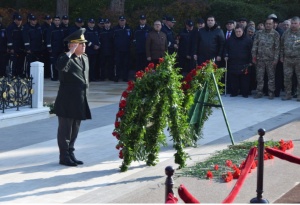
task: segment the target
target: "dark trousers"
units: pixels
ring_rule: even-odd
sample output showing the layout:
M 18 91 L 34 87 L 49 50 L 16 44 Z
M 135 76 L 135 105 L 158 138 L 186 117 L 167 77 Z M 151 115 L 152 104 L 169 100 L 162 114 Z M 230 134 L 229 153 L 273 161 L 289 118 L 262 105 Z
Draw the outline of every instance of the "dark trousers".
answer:
M 24 66 L 23 75 L 27 77 L 30 77 L 30 64 L 33 62 L 38 61 L 43 62 L 42 56 L 41 52 L 33 52 L 31 53 L 26 55 L 24 63 Z
M 8 63 L 8 54 L 5 52 L 0 52 L 0 77 L 3 76 L 7 75 L 6 74 L 6 67 Z
M 145 68 L 146 66 L 147 68 L 147 61 L 146 54 L 145 52 L 143 53 L 137 53 L 136 56 L 136 71 L 144 70 Z
M 77 120 L 69 118 L 59 117 L 58 118 L 58 129 L 57 138 L 60 155 L 60 160 L 64 160 L 64 159 L 69 157 L 71 153 L 75 150 L 74 145 L 77 138 L 81 122 L 81 120 Z
M 102 80 L 106 80 L 104 79 L 109 78 L 109 80 L 113 80 L 115 76 L 114 63 L 113 59 L 113 55 L 101 55 L 100 58 L 100 79 Z
M 283 63 L 280 61 L 278 61 L 275 72 L 275 96 L 279 96 L 280 95 L 280 91 L 283 90 L 284 86 L 284 82 L 283 79 L 284 81 L 283 67 Z
M 195 60 L 186 58 L 186 55 L 179 55 L 178 60 L 178 64 L 179 62 L 178 66 L 183 69 L 181 71 L 181 72 L 183 76 L 185 76 L 191 71 L 194 66 L 193 65 L 194 61 Z
M 233 96 L 240 94 L 244 96 L 248 96 L 249 89 L 250 85 L 250 75 L 248 74 L 238 74 L 230 72 L 229 72 L 231 83 L 231 95 L 235 95 Z
M 51 80 L 57 80 L 58 78 L 58 70 L 56 68 L 56 63 L 58 58 L 61 53 L 59 52 L 54 52 L 50 53 L 50 74 Z
M 12 53 L 14 54 L 10 54 L 9 61 L 10 65 L 8 66 L 11 66 L 12 75 L 15 76 L 21 76 L 23 72 L 24 64 L 25 54 L 23 53 Z
M 130 55 L 128 50 L 128 52 L 119 51 L 116 51 L 115 54 L 116 72 L 117 79 L 122 78 L 124 82 L 128 80 L 128 71 L 129 59 Z
M 89 61 L 89 81 L 95 81 L 96 79 L 96 66 L 97 58 L 97 54 L 87 54 Z

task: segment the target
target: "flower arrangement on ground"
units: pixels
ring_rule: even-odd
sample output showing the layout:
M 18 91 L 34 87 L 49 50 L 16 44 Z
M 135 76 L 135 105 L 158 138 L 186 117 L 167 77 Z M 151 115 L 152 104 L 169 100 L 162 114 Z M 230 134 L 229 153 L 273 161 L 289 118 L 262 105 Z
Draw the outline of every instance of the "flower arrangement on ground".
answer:
M 148 166 L 153 166 L 157 164 L 159 151 L 161 146 L 166 144 L 166 137 L 163 131 L 167 126 L 173 141 L 173 146 L 176 150 L 175 157 L 175 163 L 179 164 L 179 168 L 186 167 L 185 163 L 188 156 L 184 149 L 185 146 L 195 144 L 196 138 L 196 131 L 189 123 L 189 110 L 194 103 L 195 91 L 202 88 L 207 80 L 209 81 L 210 95 L 209 99 L 213 99 L 212 95 L 214 94 L 215 89 L 211 87 L 211 82 L 208 76 L 211 76 L 211 72 L 216 72 L 216 67 L 213 62 L 208 62 L 194 69 L 182 83 L 182 76 L 180 73 L 180 68 L 175 68 L 175 54 L 160 58 L 160 63 L 156 66 L 151 63 L 142 71 L 136 72 L 136 81 L 129 81 L 127 89 L 122 93 L 119 105 L 119 110 L 116 115 L 115 128 L 112 134 L 117 138 L 118 142 L 116 147 L 119 151 L 119 157 L 124 160 L 121 166 L 121 171 L 126 171 L 132 161 L 146 161 Z M 206 120 L 211 112 L 208 107 L 204 119 Z M 218 71 L 217 79 L 219 80 L 221 76 Z

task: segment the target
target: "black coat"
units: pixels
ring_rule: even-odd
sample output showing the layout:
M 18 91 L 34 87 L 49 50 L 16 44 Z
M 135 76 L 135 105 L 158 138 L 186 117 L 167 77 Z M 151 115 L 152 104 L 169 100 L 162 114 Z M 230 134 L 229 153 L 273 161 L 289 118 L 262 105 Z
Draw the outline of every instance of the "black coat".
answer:
M 86 55 L 82 55 L 84 66 L 82 66 L 78 57 L 74 53 L 70 58 L 64 53 L 58 58 L 57 62 L 56 67 L 59 71 L 59 78 L 60 84 L 57 97 L 55 101 L 54 109 L 57 116 L 79 120 L 91 119 L 91 113 L 88 105 L 87 98 L 88 79 L 89 67 L 88 59 Z
M 232 36 L 226 41 L 224 51 L 224 57 L 228 57 L 228 70 L 231 71 L 237 71 L 241 70 L 246 67 L 247 67 L 247 64 L 251 63 L 252 59 L 251 51 L 253 42 L 252 41 L 245 33 L 240 37 Z

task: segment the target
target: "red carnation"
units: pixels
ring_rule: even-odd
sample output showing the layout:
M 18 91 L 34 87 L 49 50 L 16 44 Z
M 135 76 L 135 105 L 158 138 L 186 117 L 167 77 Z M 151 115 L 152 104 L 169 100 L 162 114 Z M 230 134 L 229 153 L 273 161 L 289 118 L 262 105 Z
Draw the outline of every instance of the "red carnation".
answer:
M 212 179 L 213 177 L 213 173 L 211 171 L 207 171 L 207 175 L 206 175 L 208 179 Z
M 121 100 L 120 104 L 119 102 L 119 107 L 121 108 L 125 108 L 126 106 L 126 100 Z
M 150 70 L 147 66 L 145 69 L 145 72 L 149 72 Z
M 125 91 L 122 93 L 122 97 L 127 98 L 128 97 L 128 93 L 129 92 Z
M 207 62 L 206 64 L 205 62 L 201 64 L 202 67 L 206 67 L 207 66 Z
M 120 126 L 120 122 L 116 121 L 115 124 L 115 128 L 118 128 Z
M 197 73 L 196 69 L 194 69 L 190 72 L 192 76 L 196 76 L 197 74 Z
M 222 177 L 223 178 L 225 182 L 229 182 L 232 181 L 233 177 L 232 173 L 231 172 L 227 172 L 227 174 L 223 174 Z
M 151 70 L 152 69 L 155 67 L 154 63 L 149 63 L 148 66 Z
M 119 150 L 120 148 L 119 143 L 117 146 L 116 144 L 116 149 Z
M 214 166 L 214 170 L 216 170 L 216 172 L 219 168 L 217 164 Z
M 201 66 L 197 66 L 196 69 L 198 70 L 202 70 L 204 68 Z
M 229 167 L 233 166 L 232 165 L 232 161 L 230 160 L 226 160 L 225 165 Z
M 163 58 L 159 58 L 159 63 L 161 63 L 165 60 Z
M 135 74 L 136 78 L 142 78 L 144 74 L 144 72 L 143 71 L 140 71 L 136 72 L 136 76 Z
M 119 112 L 118 110 L 117 117 L 122 117 L 124 114 L 124 110 L 120 110 Z
M 119 135 L 117 131 L 116 133 L 115 131 L 111 134 L 114 136 L 115 136 Z
M 123 154 L 121 149 L 119 153 L 119 158 L 122 159 L 123 159 Z
M 134 82 L 133 81 L 129 81 L 128 84 L 127 91 L 131 91 L 134 87 Z

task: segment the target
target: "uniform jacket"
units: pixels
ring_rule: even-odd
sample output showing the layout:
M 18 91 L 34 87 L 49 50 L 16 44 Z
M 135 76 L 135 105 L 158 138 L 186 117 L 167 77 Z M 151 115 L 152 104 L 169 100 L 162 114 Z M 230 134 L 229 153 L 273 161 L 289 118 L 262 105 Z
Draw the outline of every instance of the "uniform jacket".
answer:
M 134 34 L 134 39 L 136 51 L 136 53 L 145 53 L 146 51 L 146 40 L 148 33 L 152 30 L 150 26 L 146 25 L 145 25 L 142 29 L 140 25 L 136 27 Z
M 193 35 L 193 31 L 189 31 L 186 29 L 184 29 L 180 32 L 179 37 L 179 42 L 178 55 L 184 57 L 189 56 L 187 55 L 192 56 L 192 50 L 190 46 L 191 46 L 191 42 Z
M 167 37 L 165 33 L 160 31 L 161 32 L 154 31 L 153 29 L 148 35 L 146 41 L 146 55 L 147 57 L 151 57 L 152 61 L 154 59 L 158 59 L 165 56 L 165 52 L 167 51 Z
M 70 58 L 64 53 L 58 58 L 56 66 L 59 72 L 59 78 L 60 84 L 57 97 L 55 101 L 54 109 L 57 116 L 79 120 L 91 119 L 91 113 L 88 105 L 87 98 L 88 81 L 89 65 L 88 58 L 84 53 L 82 56 L 84 64 L 83 66 L 80 60 L 74 53 Z
M 23 26 L 18 27 L 16 23 L 13 22 L 8 26 L 6 31 L 7 35 L 7 48 L 10 49 L 14 49 L 14 52 L 21 53 L 23 52 L 24 46 L 22 35 L 22 32 Z
M 47 44 L 47 49 L 52 51 L 54 53 L 60 53 L 64 52 L 64 45 L 63 41 L 64 37 L 64 32 L 63 28 L 54 26 L 52 26 L 48 29 L 46 38 Z
M 165 33 L 167 37 L 168 47 L 168 52 L 171 54 L 175 51 L 174 44 L 176 44 L 176 37 L 172 29 L 165 25 L 163 25 L 161 31 Z
M 38 23 L 36 26 L 27 25 L 23 30 L 22 32 L 25 49 L 27 51 L 29 50 L 34 52 L 38 52 L 42 51 L 43 47 L 43 32 L 41 27 Z
M 6 30 L 1 24 L 0 26 L 0 52 L 4 53 L 2 52 L 5 52 L 6 54 L 7 50 L 7 39 Z
M 195 48 L 194 51 L 194 55 L 198 55 L 198 57 L 204 61 L 212 59 L 217 57 L 218 56 L 222 56 L 223 49 L 224 47 L 225 39 L 223 31 L 221 29 L 217 28 L 217 25 L 215 25 L 211 28 L 207 27 L 200 29 L 198 33 L 197 32 L 196 43 L 194 44 Z
M 95 45 L 100 46 L 99 38 L 97 29 L 92 29 L 88 27 L 87 26 L 86 31 L 84 34 L 85 38 L 88 42 L 86 42 L 86 54 L 88 55 L 93 54 L 97 54 L 98 52 L 98 50 L 95 50 L 94 47 Z
M 253 58 L 257 58 L 258 60 L 262 60 L 277 61 L 279 57 L 280 36 L 278 32 L 276 30 L 272 29 L 270 30 L 272 31 L 261 30 L 257 32 L 253 43 L 252 52 L 252 56 Z
M 114 47 L 114 42 L 113 35 L 114 37 L 114 32 L 111 28 L 109 29 L 103 29 L 99 32 L 100 48 L 100 54 L 106 56 L 108 56 L 113 55 Z
M 121 28 L 120 25 L 118 25 L 114 27 L 114 42 L 115 50 L 118 51 L 124 52 L 128 52 L 130 51 L 130 47 L 132 38 L 132 29 L 127 25 L 125 25 L 125 28 Z
M 281 38 L 280 55 L 281 56 L 289 58 L 294 58 L 298 60 L 300 59 L 300 30 L 299 30 L 296 32 L 294 32 L 289 29 L 286 31 L 285 31 Z

